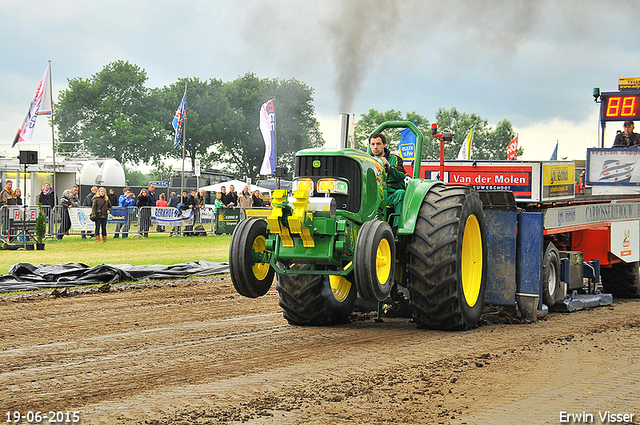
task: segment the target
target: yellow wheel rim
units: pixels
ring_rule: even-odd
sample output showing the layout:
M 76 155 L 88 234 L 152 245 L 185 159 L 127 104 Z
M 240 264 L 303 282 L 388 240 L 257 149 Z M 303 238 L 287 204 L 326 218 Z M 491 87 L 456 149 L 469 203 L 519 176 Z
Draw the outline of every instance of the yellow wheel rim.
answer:
M 474 306 L 478 300 L 482 281 L 483 258 L 482 237 L 478 220 L 475 215 L 470 215 L 466 222 L 463 238 L 461 264 L 462 284 L 465 300 L 470 307 Z
M 267 276 L 269 272 L 270 265 L 267 263 L 263 263 L 257 262 L 252 265 L 253 274 L 257 280 L 264 280 Z M 263 253 L 266 248 L 266 238 L 262 235 L 258 235 L 255 239 L 252 246 L 252 251 L 259 253 Z
M 383 238 L 379 243 L 377 248 L 376 261 L 376 271 L 379 283 L 384 285 L 388 280 L 390 275 L 392 263 L 391 253 L 391 249 L 388 240 Z
M 337 301 L 341 302 L 345 301 L 349 294 L 351 289 L 351 283 L 347 279 L 342 276 L 334 275 L 329 276 L 330 281 L 330 285 L 334 296 Z

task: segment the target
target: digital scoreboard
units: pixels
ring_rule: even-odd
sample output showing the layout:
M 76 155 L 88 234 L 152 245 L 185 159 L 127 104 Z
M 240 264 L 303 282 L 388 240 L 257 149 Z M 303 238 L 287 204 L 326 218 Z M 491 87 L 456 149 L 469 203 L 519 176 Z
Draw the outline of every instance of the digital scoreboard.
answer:
M 600 117 L 601 121 L 613 121 L 640 120 L 640 91 L 627 91 L 623 90 L 618 92 L 603 93 L 601 94 Z

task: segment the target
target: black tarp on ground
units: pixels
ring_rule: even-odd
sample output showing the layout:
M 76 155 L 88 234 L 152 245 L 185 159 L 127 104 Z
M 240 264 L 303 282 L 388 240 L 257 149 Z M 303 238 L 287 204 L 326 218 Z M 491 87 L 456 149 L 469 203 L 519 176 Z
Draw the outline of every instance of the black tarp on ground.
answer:
M 192 276 L 204 276 L 227 273 L 229 269 L 228 263 L 217 263 L 202 260 L 173 265 L 156 265 L 104 264 L 92 267 L 79 263 L 68 263 L 56 265 L 42 265 L 37 266 L 27 263 L 19 263 L 11 266 L 7 275 L 0 275 L 0 293 L 16 291 L 29 291 L 47 288 L 60 288 L 94 284 L 116 283 L 120 282 L 155 279 L 177 279 Z

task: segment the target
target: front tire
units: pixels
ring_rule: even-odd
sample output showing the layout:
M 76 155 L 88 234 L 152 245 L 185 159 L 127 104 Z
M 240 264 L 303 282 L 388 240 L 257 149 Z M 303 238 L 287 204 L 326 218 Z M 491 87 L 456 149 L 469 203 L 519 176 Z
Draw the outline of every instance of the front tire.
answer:
M 232 236 L 229 249 L 229 263 L 231 279 L 236 291 L 245 297 L 256 298 L 267 293 L 273 282 L 275 272 L 269 263 L 260 262 L 255 260 L 256 255 L 264 252 L 267 234 L 267 224 L 263 219 L 253 217 L 241 221 L 235 229 Z
M 376 303 L 387 298 L 394 283 L 395 267 L 395 241 L 392 230 L 388 223 L 376 219 L 364 223 L 358 234 L 354 252 L 354 268 L 355 282 L 359 293 L 365 301 Z
M 276 287 L 280 297 L 280 305 L 283 309 L 283 316 L 291 325 L 314 326 L 323 326 L 343 324 L 349 322 L 349 316 L 353 310 L 357 295 L 356 287 L 350 280 L 339 276 L 278 273 Z M 310 265 L 300 265 L 292 267 L 295 270 L 310 270 Z
M 431 188 L 423 200 L 416 222 L 415 232 L 408 247 L 409 259 L 408 263 L 409 285 L 413 318 L 420 328 L 448 330 L 466 330 L 476 326 L 483 308 L 486 285 L 486 230 L 482 206 L 479 196 L 473 189 L 467 186 L 454 186 L 436 185 Z

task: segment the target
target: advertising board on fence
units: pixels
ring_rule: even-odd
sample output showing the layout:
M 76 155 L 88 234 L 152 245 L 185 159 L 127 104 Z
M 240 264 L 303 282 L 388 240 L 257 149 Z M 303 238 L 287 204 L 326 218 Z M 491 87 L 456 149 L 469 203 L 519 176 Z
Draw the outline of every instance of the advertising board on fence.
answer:
M 194 220 L 194 214 L 193 210 L 182 210 L 170 207 L 151 207 L 151 225 L 170 226 L 189 226 L 193 224 Z
M 95 230 L 95 223 L 90 220 L 90 216 L 92 209 L 91 207 L 75 207 L 69 209 L 69 215 L 71 223 L 71 226 L 74 231 L 91 231 Z

